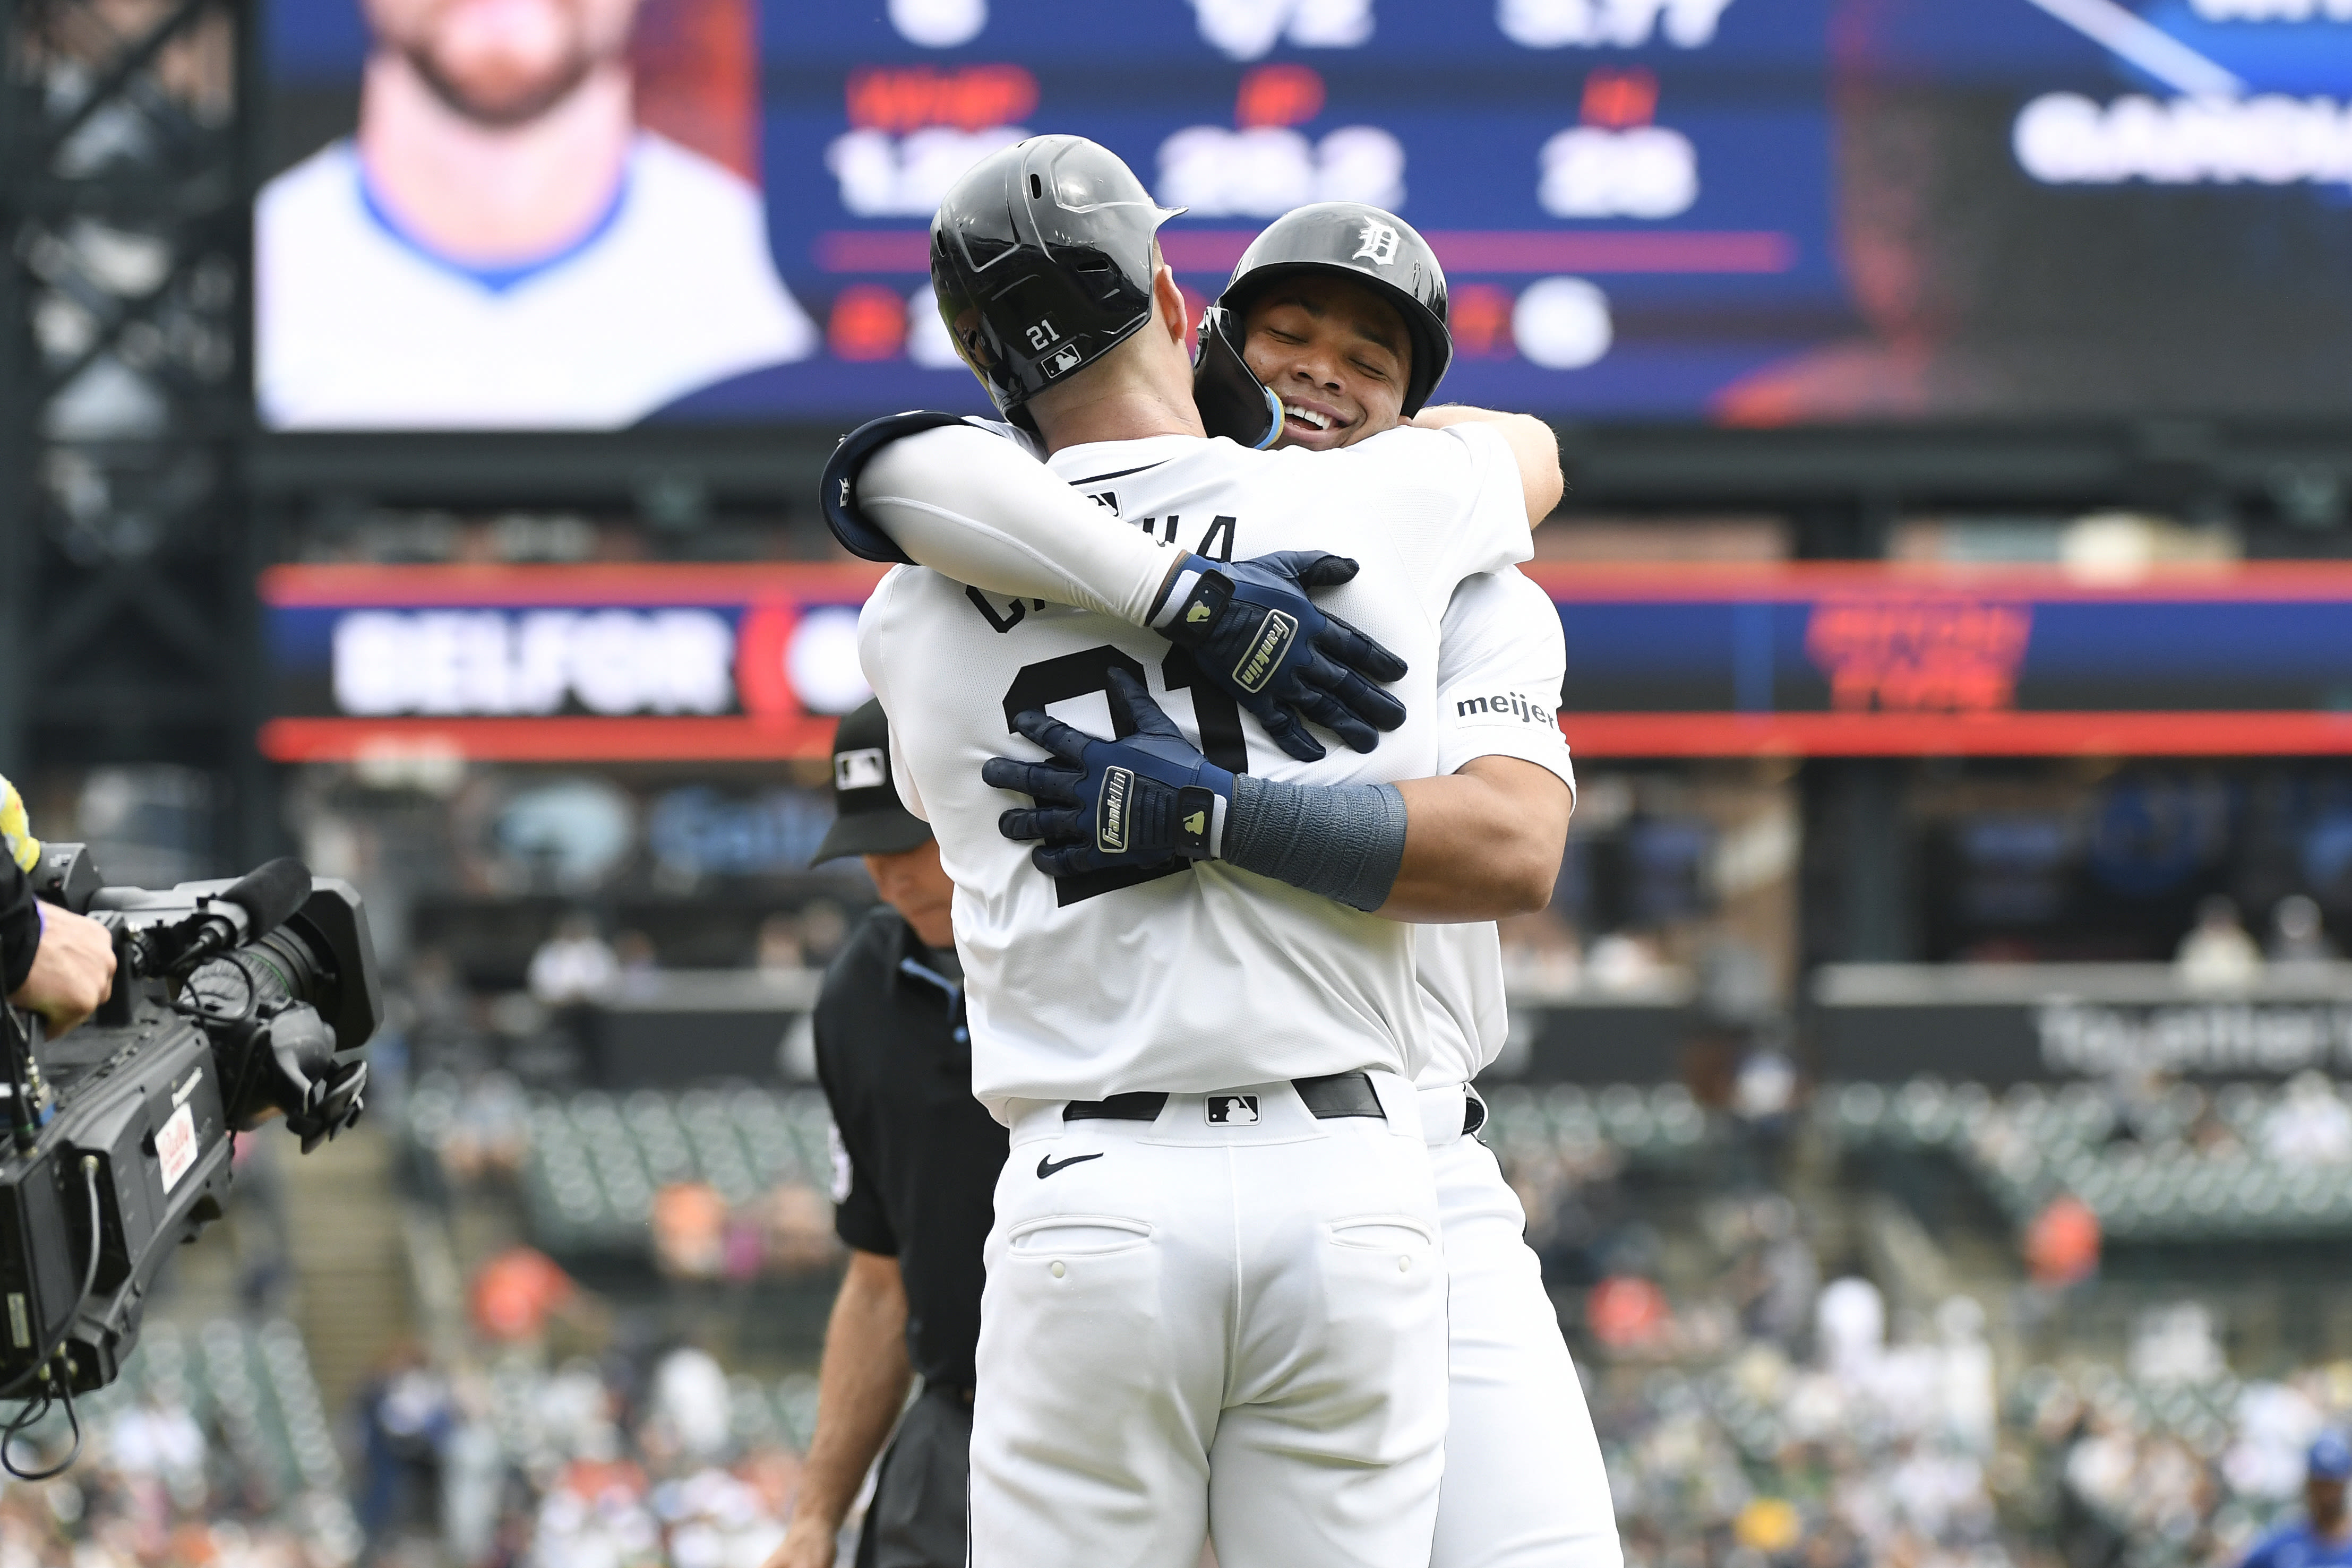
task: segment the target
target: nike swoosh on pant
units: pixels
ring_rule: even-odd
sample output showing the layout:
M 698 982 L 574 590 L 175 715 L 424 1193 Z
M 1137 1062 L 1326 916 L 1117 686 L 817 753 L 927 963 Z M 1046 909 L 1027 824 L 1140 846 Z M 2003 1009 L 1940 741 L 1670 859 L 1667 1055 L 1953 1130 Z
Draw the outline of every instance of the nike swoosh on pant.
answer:
M 1079 1163 L 1104 1157 L 1102 1152 L 1068 1158 L 1058 1162 L 1052 1160 L 1050 1156 L 1041 1156 L 1036 1172 L 1038 1178 L 1043 1179 Z

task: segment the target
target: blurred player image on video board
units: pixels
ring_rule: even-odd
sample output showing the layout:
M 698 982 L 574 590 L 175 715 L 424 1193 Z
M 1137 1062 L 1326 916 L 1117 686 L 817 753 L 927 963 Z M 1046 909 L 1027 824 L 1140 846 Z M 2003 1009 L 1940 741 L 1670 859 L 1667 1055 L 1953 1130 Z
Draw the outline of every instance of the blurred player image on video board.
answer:
M 279 429 L 625 426 L 695 389 L 758 366 L 802 359 L 816 347 L 816 329 L 776 276 L 756 176 L 758 63 L 750 0 L 650 0 L 640 17 L 640 0 L 362 0 L 370 39 L 353 135 L 338 138 L 265 185 L 257 215 L 258 396 L 264 421 Z M 658 29 L 673 69 L 655 90 L 633 65 L 631 32 Z M 647 126 L 687 125 L 699 147 Z

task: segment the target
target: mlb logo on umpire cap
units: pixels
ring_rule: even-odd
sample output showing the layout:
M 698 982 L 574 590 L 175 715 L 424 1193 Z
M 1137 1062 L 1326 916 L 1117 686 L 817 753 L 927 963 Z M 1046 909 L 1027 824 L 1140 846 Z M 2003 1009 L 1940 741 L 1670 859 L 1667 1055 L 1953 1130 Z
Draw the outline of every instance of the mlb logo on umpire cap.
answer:
M 888 724 L 877 698 L 844 716 L 836 734 L 832 758 L 836 819 L 819 847 L 813 864 L 848 855 L 893 854 L 912 851 L 931 840 L 929 826 L 905 810 L 890 775 Z
M 835 787 L 838 791 L 880 787 L 889 782 L 885 751 L 878 747 L 862 747 L 838 753 L 835 757 Z
M 1255 1124 L 1260 1121 L 1259 1100 L 1256 1095 L 1211 1095 L 1206 1097 L 1206 1120 L 1211 1124 Z

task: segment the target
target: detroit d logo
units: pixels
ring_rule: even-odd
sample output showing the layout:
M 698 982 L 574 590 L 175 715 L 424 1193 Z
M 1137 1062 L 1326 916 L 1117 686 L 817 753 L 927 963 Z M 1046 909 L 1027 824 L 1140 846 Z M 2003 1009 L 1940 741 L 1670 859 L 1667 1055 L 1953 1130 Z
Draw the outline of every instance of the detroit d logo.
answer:
M 1359 247 L 1350 259 L 1369 259 L 1376 265 L 1386 266 L 1394 263 L 1401 240 L 1400 233 L 1395 227 L 1376 222 L 1368 222 L 1361 230 Z

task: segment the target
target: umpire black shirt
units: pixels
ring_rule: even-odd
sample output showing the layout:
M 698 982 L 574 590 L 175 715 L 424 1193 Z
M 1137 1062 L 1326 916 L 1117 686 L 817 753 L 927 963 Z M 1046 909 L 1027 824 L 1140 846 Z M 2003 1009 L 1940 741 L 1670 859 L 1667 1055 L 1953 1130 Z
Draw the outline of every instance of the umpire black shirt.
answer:
M 960 972 L 953 954 L 929 950 L 894 909 L 879 904 L 865 917 L 828 969 L 814 1016 L 817 1067 L 836 1125 L 834 1183 L 837 1233 L 851 1248 L 898 1258 L 908 1303 L 908 1343 L 912 1365 L 929 1385 L 971 1388 L 983 1279 L 982 1245 L 992 1222 L 992 1189 L 1007 1154 L 1008 1133 L 974 1100 Z

